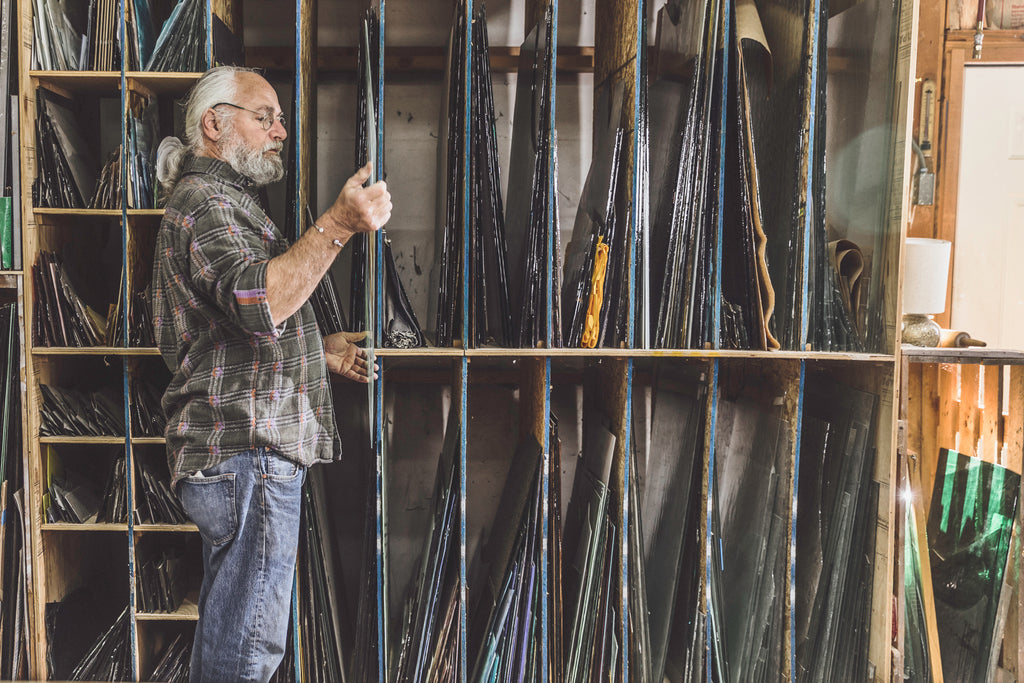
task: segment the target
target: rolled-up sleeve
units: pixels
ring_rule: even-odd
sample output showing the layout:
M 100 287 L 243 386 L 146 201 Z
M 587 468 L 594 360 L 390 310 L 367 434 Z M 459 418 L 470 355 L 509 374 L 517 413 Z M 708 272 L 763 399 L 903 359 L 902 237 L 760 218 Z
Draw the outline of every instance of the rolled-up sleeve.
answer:
M 269 257 L 263 237 L 251 227 L 239 224 L 240 208 L 227 197 L 220 195 L 201 205 L 200 211 L 185 219 L 185 226 L 191 237 L 189 249 L 190 278 L 195 289 L 208 297 L 233 322 L 251 334 L 276 337 L 279 332 L 274 325 L 267 297 L 266 284 Z

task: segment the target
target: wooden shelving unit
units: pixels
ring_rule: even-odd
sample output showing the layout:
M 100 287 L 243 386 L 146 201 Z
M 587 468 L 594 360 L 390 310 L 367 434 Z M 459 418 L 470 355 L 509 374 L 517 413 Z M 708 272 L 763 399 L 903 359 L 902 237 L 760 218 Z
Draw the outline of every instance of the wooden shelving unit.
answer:
M 715 463 L 727 461 L 715 423 L 724 404 L 742 399 L 754 400 L 787 425 L 784 475 L 780 482 L 790 540 L 778 586 L 786 618 L 777 642 L 785 678 L 797 680 L 796 596 L 806 587 L 796 570 L 801 429 L 808 377 L 865 391 L 879 397 L 871 437 L 876 456 L 870 476 L 878 491 L 867 657 L 875 681 L 897 680 L 901 675 L 892 653 L 897 398 L 900 256 L 908 197 L 907 101 L 915 46 L 913 29 L 893 32 L 894 65 L 884 75 L 891 80 L 888 153 L 873 171 L 890 177 L 884 221 L 874 226 L 887 246 L 874 265 L 877 282 L 885 284 L 883 343 L 869 353 L 829 353 L 809 349 L 765 352 L 701 349 L 604 348 L 476 348 L 376 349 L 381 375 L 374 388 L 374 422 L 368 421 L 366 388 L 337 383 L 336 411 L 346 450 L 346 462 L 319 468 L 331 488 L 330 510 L 349 563 L 333 579 L 352 604 L 365 595 L 374 607 L 376 634 L 360 634 L 371 643 L 377 680 L 391 680 L 389 649 L 395 642 L 404 594 L 415 572 L 432 503 L 432 483 L 449 411 L 458 414 L 460 639 L 465 649 L 469 605 L 479 590 L 471 575 L 474 552 L 484 542 L 518 438 L 532 434 L 543 448 L 545 505 L 551 488 L 559 487 L 567 503 L 585 423 L 605 418 L 616 441 L 610 504 L 627 556 L 631 457 L 671 457 L 646 451 L 642 439 L 651 419 L 649 396 L 659 382 L 694 377 L 703 392 L 699 480 L 700 552 L 686 560 L 701 578 L 698 595 L 705 618 L 709 610 L 710 502 Z M 158 650 L 176 633 L 189 633 L 198 615 L 197 596 L 190 597 L 175 614 L 142 613 L 135 608 L 139 545 L 198 541 L 195 526 L 139 524 L 130 512 L 125 524 L 74 525 L 45 523 L 46 448 L 96 446 L 128 461 L 129 511 L 135 508 L 134 458 L 163 455 L 163 438 L 130 436 L 131 405 L 125 405 L 126 437 L 40 437 L 41 383 L 98 384 L 107 379 L 125 388 L 130 374 L 161 363 L 153 347 L 46 348 L 32 340 L 33 290 L 24 291 L 27 373 L 26 456 L 32 526 L 31 551 L 38 564 L 29 586 L 34 678 L 47 679 L 46 632 L 47 606 L 63 599 L 80 583 L 79 567 L 99 565 L 130 607 L 135 680 L 146 679 Z M 247 64 L 261 67 L 294 98 L 294 116 L 281 96 L 289 121 L 289 141 L 298 140 L 297 171 L 288 190 L 293 224 L 304 225 L 303 206 L 324 207 L 333 197 L 316 197 L 318 168 L 343 181 L 348 164 L 318 139 L 356 113 L 318 110 L 317 98 L 355 71 L 356 45 L 318 45 L 316 1 L 300 0 L 292 36 L 289 23 L 274 27 L 284 45 L 247 45 Z M 79 210 L 35 208 L 28 188 L 23 194 L 25 272 L 40 250 L 69 247 L 99 235 L 114 241 L 126 279 L 120 286 L 123 295 L 145 287 L 160 210 L 144 209 Z M 23 188 L 35 177 L 34 121 L 38 86 L 76 97 L 118 97 L 123 115 L 132 92 L 169 101 L 184 94 L 200 74 L 44 72 L 31 70 L 32 1 L 20 0 Z M 609 79 L 626 82 L 628 120 L 637 122 L 637 48 L 653 29 L 647 4 L 633 0 L 587 5 L 597 13 L 592 45 L 558 45 L 556 66 L 559 82 L 585 78 L 596 86 Z M 446 33 L 437 43 L 390 41 L 407 26 L 388 22 L 383 0 L 374 4 L 385 26 L 380 66 L 384 75 L 378 137 L 389 169 L 400 167 L 407 142 L 389 116 L 399 88 L 419 88 L 433 105 L 443 90 Z M 507 79 L 518 68 L 519 46 L 494 44 L 489 64 L 497 79 Z M 854 51 L 837 52 L 826 74 L 876 78 Z M 372 588 L 358 585 L 347 557 L 361 557 L 364 528 L 371 529 Z M 538 16 L 547 6 L 542 0 L 522 4 L 512 0 L 487 7 L 494 16 L 512 7 L 517 18 Z M 551 476 L 549 415 L 558 414 L 563 470 Z M 226 0 L 210 0 L 211 11 L 241 32 L 241 6 Z M 888 22 L 912 29 L 918 1 L 903 0 Z M 430 196 L 436 179 L 425 175 L 407 196 Z M 432 239 L 395 227 L 393 243 Z M 366 506 L 376 516 L 366 528 L 354 503 L 368 496 Z M 611 583 L 619 591 L 627 584 L 626 567 L 620 563 Z M 623 618 L 614 625 L 624 645 L 633 637 Z M 447 24 L 451 5 L 433 3 Z M 644 175 L 630 156 L 630 180 Z M 541 632 L 554 628 L 553 615 L 546 615 Z M 290 217 L 274 216 L 283 232 Z M 628 611 L 627 595 L 616 603 Z
M 133 513 L 143 493 L 134 479 L 137 458 L 163 458 L 164 438 L 131 435 L 131 406 L 126 396 L 131 374 L 163 366 L 157 349 L 129 347 L 126 326 L 119 344 L 84 348 L 44 347 L 32 336 L 36 294 L 30 277 L 24 293 L 26 378 L 26 473 L 31 486 L 26 508 L 31 527 L 30 550 L 35 563 L 26 597 L 29 608 L 32 677 L 48 679 L 47 647 L 61 648 L 61 642 L 48 643 L 46 619 L 56 605 L 87 583 L 102 586 L 115 604 L 129 607 L 132 680 L 143 680 L 152 672 L 154 648 L 166 646 L 166 636 L 184 625 L 190 628 L 198 616 L 198 578 L 202 571 L 195 525 L 140 524 Z M 121 114 L 96 122 L 96 129 L 85 131 L 102 159 L 121 144 L 130 98 L 137 96 L 165 98 L 168 103 L 187 92 L 200 73 L 52 71 L 32 70 L 33 2 L 18 2 L 17 32 L 21 118 L 26 124 L 21 140 L 23 235 L 26 274 L 41 250 L 61 251 L 75 265 L 101 269 L 88 274 L 89 281 L 98 276 L 104 307 L 146 285 L 136 280 L 149 277 L 143 261 L 152 259 L 152 241 L 144 233 L 154 234 L 163 210 L 132 208 L 123 196 L 119 209 L 66 209 L 33 206 L 31 189 L 36 173 L 35 130 L 37 88 L 43 88 L 77 101 L 109 101 Z M 63 459 L 74 459 L 88 467 L 105 468 L 118 457 L 125 460 L 129 515 L 120 523 L 71 524 L 46 522 L 44 507 L 48 452 L 52 450 Z M 40 436 L 41 383 L 91 390 L 108 384 L 118 388 L 124 407 L 124 436 L 73 437 L 69 436 Z M 144 613 L 136 609 L 137 555 L 143 540 L 148 551 L 174 539 L 189 539 L 192 593 L 174 614 Z M 230 2 L 214 0 L 209 10 L 223 17 Z M 96 636 L 111 623 L 86 623 L 81 626 Z M 88 260 L 98 255 L 113 255 L 116 264 Z M 166 121 L 161 135 L 173 134 L 173 121 Z M 118 283 L 121 270 L 129 275 Z M 207 53 L 212 49 L 208 36 Z

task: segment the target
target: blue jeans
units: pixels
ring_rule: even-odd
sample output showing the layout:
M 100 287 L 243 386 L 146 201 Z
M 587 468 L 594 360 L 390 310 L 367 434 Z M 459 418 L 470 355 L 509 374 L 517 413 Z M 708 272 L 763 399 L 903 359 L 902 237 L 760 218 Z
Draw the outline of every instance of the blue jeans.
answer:
M 269 681 L 282 659 L 286 642 L 300 522 L 301 490 L 305 476 L 305 468 L 261 447 L 241 454 L 179 482 L 179 494 L 184 508 L 202 536 L 204 574 L 199 597 L 199 615 L 191 659 L 190 682 Z

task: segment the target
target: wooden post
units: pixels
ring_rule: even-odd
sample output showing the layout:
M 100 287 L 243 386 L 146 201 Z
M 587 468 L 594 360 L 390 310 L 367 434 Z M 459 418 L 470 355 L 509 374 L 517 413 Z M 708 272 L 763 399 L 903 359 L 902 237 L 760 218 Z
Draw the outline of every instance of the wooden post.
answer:
M 977 364 L 962 364 L 960 368 L 959 414 L 957 421 L 957 428 L 959 436 L 959 452 L 972 457 L 977 456 L 978 425 L 979 368 Z
M 212 14 L 220 18 L 241 44 L 243 37 L 243 27 L 242 0 L 211 0 L 211 6 Z
M 1022 473 L 1022 456 L 1024 456 L 1024 366 L 1014 365 L 1009 368 L 1009 400 L 1008 411 L 1005 418 L 1004 432 L 1006 456 L 1006 466 L 1015 472 Z M 1010 627 L 1004 637 L 1004 651 L 1010 655 L 1007 659 L 1014 659 L 1015 671 L 1018 677 L 1024 672 L 1024 646 L 1020 639 L 1024 631 L 1024 606 L 1019 581 L 1024 564 L 1021 548 L 1024 544 L 1019 544 L 1014 562 L 1017 573 L 1016 594 L 1009 618 L 1013 618 L 1013 630 L 1015 637 L 1010 639 Z M 1019 499 L 1017 525 L 1018 529 L 1024 528 L 1024 512 Z
M 1003 438 L 1002 431 L 1002 408 L 1003 366 L 997 365 L 982 366 L 984 409 L 981 416 L 980 434 L 982 443 L 982 448 L 978 455 L 988 462 L 1002 464 L 1001 455 Z

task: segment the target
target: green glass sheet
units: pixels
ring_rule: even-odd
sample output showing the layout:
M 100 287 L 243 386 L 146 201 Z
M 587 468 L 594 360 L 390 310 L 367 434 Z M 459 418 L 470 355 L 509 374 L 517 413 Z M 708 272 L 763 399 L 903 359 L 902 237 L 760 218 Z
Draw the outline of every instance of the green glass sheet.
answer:
M 927 529 L 942 664 L 944 678 L 951 681 L 986 680 L 993 663 L 993 643 L 1001 642 L 997 614 L 1020 488 L 1020 476 L 1002 467 L 946 449 L 941 449 Z

